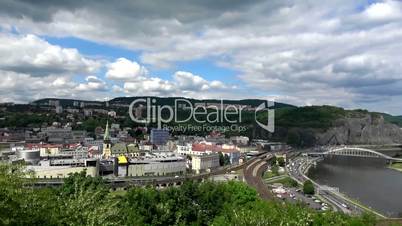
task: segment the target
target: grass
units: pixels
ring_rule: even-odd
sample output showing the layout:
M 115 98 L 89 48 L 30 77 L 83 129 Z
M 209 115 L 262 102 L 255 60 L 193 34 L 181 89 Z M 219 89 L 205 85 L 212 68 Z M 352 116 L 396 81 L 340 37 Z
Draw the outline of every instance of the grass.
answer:
M 397 170 L 402 172 L 402 163 L 393 163 L 393 164 L 389 166 L 389 168 Z
M 263 176 L 263 179 L 268 179 L 274 177 L 279 176 L 279 173 L 271 172 L 265 172 Z
M 109 195 L 113 197 L 122 196 L 123 196 L 128 192 L 125 190 L 116 190 L 109 193 Z
M 298 187 L 298 183 L 296 181 L 289 177 L 284 177 L 286 178 L 283 178 L 276 180 L 269 181 L 269 183 L 280 183 L 284 185 L 286 187 Z

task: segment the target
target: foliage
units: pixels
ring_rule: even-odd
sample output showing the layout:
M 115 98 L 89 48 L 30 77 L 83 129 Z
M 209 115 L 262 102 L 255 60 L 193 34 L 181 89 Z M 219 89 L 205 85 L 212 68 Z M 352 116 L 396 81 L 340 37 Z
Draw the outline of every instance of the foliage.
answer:
M 275 155 L 273 155 L 271 159 L 270 164 L 272 166 L 276 165 L 277 161 L 277 159 Z
M 303 190 L 304 194 L 306 194 L 313 195 L 315 192 L 314 186 L 312 182 L 309 180 L 308 180 L 304 182 L 303 186 Z
M 270 171 L 265 172 L 263 176 L 264 179 L 268 179 L 274 177 L 279 176 L 279 167 L 275 164 L 276 165 L 272 165 L 270 169 Z
M 229 165 L 230 163 L 230 157 L 227 155 L 226 155 L 221 152 L 219 152 L 219 162 L 220 166 L 222 166 Z
M 378 114 L 381 114 L 384 118 L 384 120 L 390 123 L 392 123 L 398 125 L 400 127 L 402 127 L 402 116 L 393 116 L 388 114 L 380 113 Z
M 271 182 L 274 183 L 280 183 L 287 187 L 298 187 L 298 183 L 296 181 L 289 177 L 285 177 L 285 178 L 273 181 Z
M 74 174 L 67 179 L 62 187 L 55 189 L 31 189 L 24 178 L 24 169 L 19 166 L 7 165 L 0 165 L 0 225 L 157 225 L 275 225 L 375 225 L 375 220 L 372 216 L 354 217 L 332 212 L 320 213 L 302 206 L 263 201 L 258 196 L 255 190 L 240 182 L 215 183 L 211 182 L 197 183 L 188 181 L 179 187 L 171 187 L 161 190 L 149 187 L 144 188 L 136 187 L 118 195 L 109 191 L 101 179 L 86 177 L 84 173 Z
M 220 226 L 239 225 L 250 226 L 259 225 L 264 226 L 287 225 L 292 225 L 296 226 L 303 225 L 342 225 L 347 226 L 351 225 L 362 226 L 366 226 L 375 225 L 375 220 L 371 217 L 353 218 L 343 214 L 329 212 L 319 213 L 298 205 L 285 204 L 272 202 L 266 202 L 259 200 L 253 203 L 255 204 L 250 209 L 249 207 L 235 208 L 231 209 L 215 219 L 212 225 Z
M 346 111 L 344 109 L 330 106 L 306 106 L 308 107 L 290 108 L 282 108 L 277 110 L 278 119 L 276 121 L 277 126 L 289 127 L 310 128 L 329 128 L 333 123 L 335 119 L 342 117 L 346 115 Z
M 101 177 L 94 177 L 86 176 L 86 171 L 84 170 L 79 173 L 70 174 L 68 178 L 64 179 L 64 183 L 61 189 L 62 194 L 65 196 L 69 196 L 75 194 L 82 188 L 85 190 L 98 190 L 103 192 L 103 195 L 106 195 L 108 191 Z
M 283 167 L 285 166 L 285 161 L 284 157 L 278 157 L 277 160 L 278 166 Z

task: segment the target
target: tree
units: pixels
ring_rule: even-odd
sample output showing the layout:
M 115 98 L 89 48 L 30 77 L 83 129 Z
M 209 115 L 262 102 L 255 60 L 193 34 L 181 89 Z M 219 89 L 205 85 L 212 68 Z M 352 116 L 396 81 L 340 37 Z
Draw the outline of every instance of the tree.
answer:
M 303 186 L 303 190 L 304 194 L 306 194 L 313 195 L 315 192 L 314 186 L 312 182 L 313 181 L 308 180 L 304 182 Z
M 219 162 L 220 166 L 224 166 L 225 160 L 223 155 L 222 152 L 219 152 Z
M 84 170 L 79 173 L 70 174 L 69 177 L 64 179 L 64 183 L 62 187 L 61 188 L 62 195 L 68 196 L 77 193 L 79 188 L 82 187 L 87 190 L 89 189 L 102 191 L 105 196 L 107 192 L 107 189 L 103 180 L 101 177 L 95 177 L 87 176 L 86 174 L 86 170 Z
M 272 166 L 276 165 L 277 159 L 275 155 L 273 155 L 271 159 L 271 166 Z
M 135 187 L 124 193 L 117 195 L 109 190 L 100 179 L 86 177 L 85 173 L 72 174 L 61 188 L 31 189 L 26 178 L 26 173 L 21 166 L 0 164 L 0 225 L 157 225 L 268 225 L 342 225 L 371 226 L 376 224 L 375 217 L 371 215 L 364 215 L 360 217 L 353 217 L 335 212 L 318 212 L 300 205 L 278 203 L 278 202 L 261 200 L 256 191 L 244 183 L 233 181 L 223 183 L 207 182 L 199 183 L 191 181 L 186 181 L 179 187 L 170 187 L 161 190 L 151 187 Z M 312 185 L 311 181 L 306 181 L 305 186 Z
M 229 155 L 224 155 L 224 165 L 229 165 L 230 163 L 230 159 Z
M 277 176 L 279 175 L 279 171 L 278 173 L 279 170 L 277 165 L 273 165 L 271 168 L 272 175 Z
M 288 144 L 296 146 L 299 146 L 301 142 L 300 133 L 299 135 L 298 131 L 291 129 L 288 134 L 287 141 Z
M 284 157 L 278 157 L 277 160 L 278 165 L 282 167 L 286 166 L 285 165 L 285 161 Z

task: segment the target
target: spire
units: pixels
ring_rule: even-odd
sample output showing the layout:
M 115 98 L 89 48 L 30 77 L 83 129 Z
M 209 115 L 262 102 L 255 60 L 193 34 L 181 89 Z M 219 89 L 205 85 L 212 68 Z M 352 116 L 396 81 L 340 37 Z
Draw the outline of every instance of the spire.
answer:
M 108 120 L 107 122 L 104 135 L 104 139 L 105 141 L 109 141 L 110 140 L 110 136 L 109 129 Z

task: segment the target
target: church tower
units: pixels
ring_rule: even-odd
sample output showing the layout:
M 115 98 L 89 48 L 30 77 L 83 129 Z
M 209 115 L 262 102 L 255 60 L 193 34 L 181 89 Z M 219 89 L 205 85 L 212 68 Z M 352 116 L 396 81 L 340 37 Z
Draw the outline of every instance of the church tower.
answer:
M 104 134 L 103 151 L 103 157 L 107 159 L 108 158 L 111 156 L 111 141 L 110 139 L 109 126 L 107 121 L 105 132 Z

